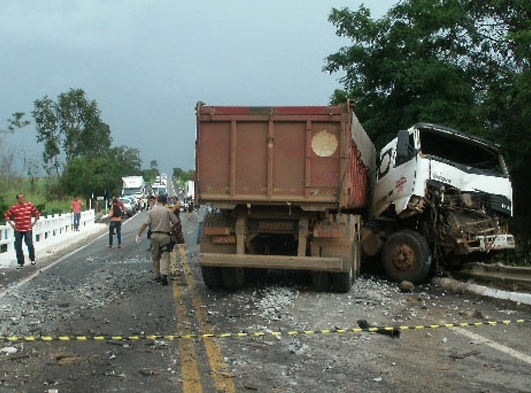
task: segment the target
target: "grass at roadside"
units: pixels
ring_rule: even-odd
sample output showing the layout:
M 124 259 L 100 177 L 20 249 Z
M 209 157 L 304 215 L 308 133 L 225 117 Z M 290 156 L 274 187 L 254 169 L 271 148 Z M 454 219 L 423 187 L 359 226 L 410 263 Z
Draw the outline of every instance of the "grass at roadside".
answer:
M 48 179 L 44 178 L 11 178 L 7 180 L 5 179 L 0 180 L 0 222 L 4 224 L 4 214 L 12 205 L 16 203 L 16 196 L 19 192 L 24 193 L 26 199 L 36 205 L 43 215 L 49 215 L 70 212 L 71 208 L 71 201 L 74 197 L 66 194 L 60 198 L 51 198 L 47 196 L 47 185 Z

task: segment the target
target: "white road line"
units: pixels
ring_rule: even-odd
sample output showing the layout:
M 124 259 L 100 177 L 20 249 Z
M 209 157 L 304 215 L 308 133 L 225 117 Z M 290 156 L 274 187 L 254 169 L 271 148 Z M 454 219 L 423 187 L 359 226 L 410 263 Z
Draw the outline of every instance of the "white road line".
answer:
M 453 330 L 460 334 L 470 338 L 499 351 L 507 354 L 511 356 L 527 363 L 531 365 L 531 356 L 525 354 L 491 340 L 485 337 L 462 328 L 454 328 Z

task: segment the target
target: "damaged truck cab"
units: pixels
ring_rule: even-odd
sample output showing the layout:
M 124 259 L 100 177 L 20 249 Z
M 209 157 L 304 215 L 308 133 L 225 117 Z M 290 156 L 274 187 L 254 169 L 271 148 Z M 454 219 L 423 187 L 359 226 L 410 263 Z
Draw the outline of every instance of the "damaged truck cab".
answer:
M 512 214 L 512 188 L 507 168 L 497 145 L 479 138 L 442 126 L 425 123 L 419 123 L 407 130 L 399 131 L 398 135 L 381 150 L 377 172 L 378 178 L 373 188 L 370 229 L 362 242 L 363 251 L 369 256 L 381 252 L 382 263 L 388 277 L 395 280 L 423 281 L 429 273 L 460 262 L 467 257 L 491 254 L 496 251 L 515 248 L 514 236 L 509 234 L 508 221 Z

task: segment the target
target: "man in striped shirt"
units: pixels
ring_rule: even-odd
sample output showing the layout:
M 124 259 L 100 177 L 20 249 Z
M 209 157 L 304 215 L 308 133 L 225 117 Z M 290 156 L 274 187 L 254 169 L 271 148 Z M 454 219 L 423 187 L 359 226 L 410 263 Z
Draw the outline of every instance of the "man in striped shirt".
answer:
M 16 195 L 17 203 L 8 210 L 5 215 L 5 221 L 13 227 L 14 231 L 15 239 L 14 243 L 16 252 L 17 262 L 20 268 L 24 267 L 25 260 L 22 248 L 23 239 L 28 249 L 29 257 L 32 265 L 35 265 L 35 251 L 33 243 L 33 239 L 32 228 L 38 220 L 40 216 L 39 210 L 31 202 L 27 202 L 23 193 L 19 193 Z M 33 216 L 35 220 L 31 220 Z

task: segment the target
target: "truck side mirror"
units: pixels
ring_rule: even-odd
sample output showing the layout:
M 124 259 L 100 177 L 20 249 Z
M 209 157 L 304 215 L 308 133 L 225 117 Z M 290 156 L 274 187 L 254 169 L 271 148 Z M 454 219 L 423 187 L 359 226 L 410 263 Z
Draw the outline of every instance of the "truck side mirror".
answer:
M 396 167 L 408 161 L 412 156 L 413 148 L 410 144 L 409 139 L 409 132 L 406 130 L 399 130 L 397 135 L 396 158 Z

